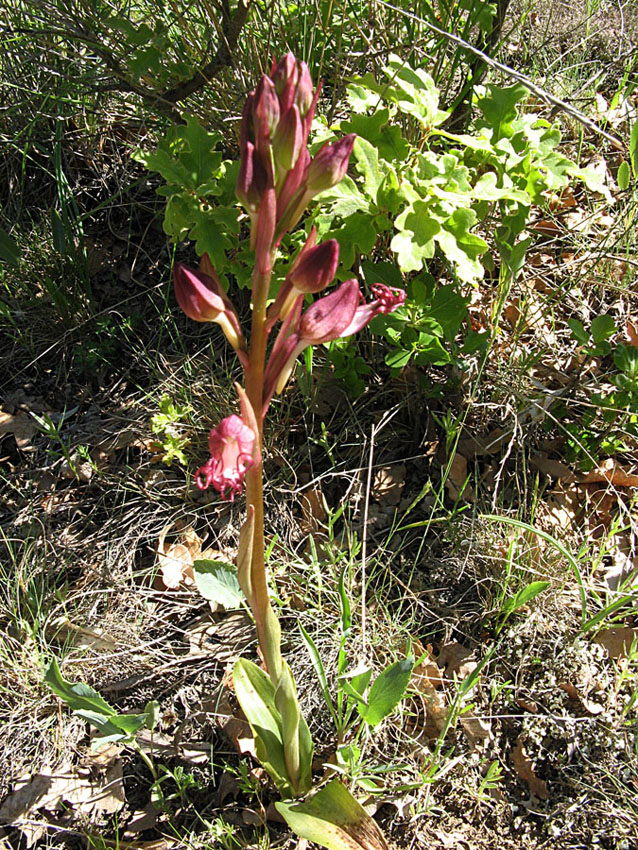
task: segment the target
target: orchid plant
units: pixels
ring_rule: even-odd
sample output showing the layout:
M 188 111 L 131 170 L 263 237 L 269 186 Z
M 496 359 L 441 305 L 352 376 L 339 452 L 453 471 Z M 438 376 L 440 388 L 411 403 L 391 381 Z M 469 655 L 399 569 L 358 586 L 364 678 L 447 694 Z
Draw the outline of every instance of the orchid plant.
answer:
M 245 370 L 245 387 L 236 384 L 240 412 L 226 417 L 209 434 L 210 459 L 197 470 L 195 477 L 198 488 L 214 487 L 224 499 L 234 500 L 245 485 L 248 517 L 241 530 L 238 557 L 238 579 L 254 618 L 264 669 L 241 658 L 234 670 L 235 691 L 254 733 L 257 753 L 284 797 L 299 798 L 311 788 L 312 741 L 298 703 L 293 675 L 281 652 L 281 629 L 269 599 L 264 552 L 264 515 L 262 469 L 263 422 L 274 393 L 281 393 L 292 373 L 298 356 L 304 349 L 354 334 L 366 326 L 376 315 L 390 313 L 405 301 L 405 291 L 378 284 L 372 287 L 373 300 L 364 301 L 357 279 L 346 280 L 330 293 L 323 295 L 304 309 L 306 298 L 323 292 L 334 279 L 339 260 L 339 245 L 334 238 L 318 243 L 314 226 L 289 270 L 275 298 L 269 303 L 271 278 L 282 236 L 296 226 L 313 198 L 336 185 L 346 173 L 355 138 L 354 133 L 324 145 L 312 159 L 307 144 L 321 86 L 314 89 L 307 65 L 289 53 L 261 78 L 256 89 L 248 95 L 241 122 L 240 145 L 241 163 L 235 192 L 250 221 L 250 245 L 255 257 L 252 279 L 252 321 L 249 335 L 242 328 L 238 313 L 224 289 L 208 255 L 204 253 L 198 270 L 175 264 L 174 284 L 177 301 L 185 313 L 194 321 L 218 323 Z

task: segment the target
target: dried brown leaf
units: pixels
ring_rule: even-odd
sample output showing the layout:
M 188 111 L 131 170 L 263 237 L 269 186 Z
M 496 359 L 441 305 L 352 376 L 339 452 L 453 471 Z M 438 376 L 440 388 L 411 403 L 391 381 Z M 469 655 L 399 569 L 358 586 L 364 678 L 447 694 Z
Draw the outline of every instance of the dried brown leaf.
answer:
M 638 640 L 638 629 L 627 627 L 620 627 L 602 630 L 598 634 L 594 640 L 605 648 L 612 659 L 622 659 L 628 654 L 634 640 Z
M 457 451 L 449 465 L 448 474 L 445 483 L 449 498 L 455 501 L 460 498 L 464 501 L 471 502 L 475 501 L 475 494 L 474 489 L 468 480 L 467 459 Z
M 157 556 L 162 575 L 162 581 L 167 589 L 176 589 L 182 584 L 192 585 L 194 581 L 193 574 L 193 562 L 201 557 L 201 540 L 191 527 L 185 526 L 179 529 L 179 535 L 177 540 L 168 546 L 165 545 L 165 539 L 172 526 L 169 524 L 162 529 L 158 539 Z
M 46 630 L 47 636 L 54 640 L 83 649 L 106 652 L 113 652 L 117 646 L 113 637 L 100 630 L 93 631 L 72 623 L 66 616 L 62 615 L 49 623 Z
M 582 479 L 582 483 L 591 483 L 606 482 L 618 487 L 634 487 L 638 486 L 638 474 L 627 469 L 611 458 L 604 461 L 595 469 L 586 474 Z
M 530 458 L 530 463 L 541 472 L 550 477 L 559 479 L 567 483 L 571 483 L 576 480 L 576 475 L 571 469 L 560 461 L 548 458 L 545 453 L 538 453 Z
M 465 678 L 477 668 L 477 662 L 471 659 L 472 651 L 468 649 L 458 642 L 451 642 L 441 646 L 438 657 L 436 659 L 436 664 L 441 668 L 445 668 L 446 677 L 451 680 L 455 674 L 460 680 Z
M 371 491 L 371 495 L 373 499 L 385 506 L 392 506 L 397 505 L 400 501 L 405 483 L 406 468 L 405 464 L 393 464 L 379 468 L 375 475 Z
M 0 411 L 0 438 L 7 434 L 12 434 L 15 439 L 17 447 L 21 449 L 25 449 L 29 448 L 31 439 L 37 431 L 37 426 L 33 418 L 27 413 L 20 411 L 14 415 Z
M 471 710 L 463 713 L 460 718 L 460 722 L 470 745 L 472 749 L 475 749 L 486 741 L 494 740 L 490 723 L 484 718 L 476 716 Z
M 303 492 L 301 504 L 302 510 L 301 530 L 304 535 L 315 534 L 322 528 L 326 521 L 328 516 L 327 509 L 324 497 L 320 487 L 317 487 Z
M 572 682 L 564 682 L 562 683 L 558 683 L 558 687 L 567 693 L 570 699 L 573 700 L 581 706 L 584 710 L 590 714 L 595 715 L 602 713 L 604 710 L 604 706 L 589 699 L 584 695 L 580 693 Z
M 535 775 L 533 768 L 533 764 L 525 752 L 522 741 L 519 739 L 510 754 L 510 760 L 519 778 L 528 785 L 531 793 L 540 799 L 545 800 L 549 799 L 549 792 L 546 783 Z

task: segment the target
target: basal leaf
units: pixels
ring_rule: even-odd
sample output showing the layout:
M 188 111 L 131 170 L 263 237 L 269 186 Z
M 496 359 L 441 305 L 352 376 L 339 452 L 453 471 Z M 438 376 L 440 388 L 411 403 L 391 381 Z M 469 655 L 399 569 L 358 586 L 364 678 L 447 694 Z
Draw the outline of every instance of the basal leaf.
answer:
M 629 164 L 627 161 L 623 161 L 618 168 L 617 177 L 618 188 L 623 191 L 629 187 L 631 178 L 631 173 Z
M 333 780 L 310 798 L 302 802 L 286 803 L 279 802 L 274 805 L 293 831 L 299 836 L 330 850 L 388 850 L 388 846 L 378 826 L 338 778 Z
M 255 752 L 260 762 L 267 771 L 282 795 L 292 796 L 292 787 L 287 774 L 283 744 L 280 714 L 275 705 L 274 688 L 268 676 L 255 664 L 245 659 L 239 659 L 233 669 L 233 680 L 236 696 L 249 723 L 255 739 Z
M 55 693 L 74 711 L 87 711 L 94 712 L 104 717 L 112 717 L 117 715 L 117 711 L 105 701 L 99 693 L 89 686 L 83 683 L 72 683 L 63 678 L 56 659 L 52 658 L 45 671 L 44 680 Z
M 600 343 L 606 340 L 615 333 L 616 329 L 615 321 L 612 316 L 606 314 L 593 318 L 591 326 L 591 334 L 593 339 L 596 344 Z

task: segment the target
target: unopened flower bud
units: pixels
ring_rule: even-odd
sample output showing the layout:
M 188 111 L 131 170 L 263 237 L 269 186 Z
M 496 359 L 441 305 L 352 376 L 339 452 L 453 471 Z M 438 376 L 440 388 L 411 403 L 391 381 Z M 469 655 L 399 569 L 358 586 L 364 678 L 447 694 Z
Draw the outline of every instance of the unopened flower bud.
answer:
M 358 282 L 354 279 L 350 279 L 339 286 L 336 290 L 314 302 L 301 317 L 299 335 L 301 340 L 307 344 L 319 344 L 339 338 L 352 321 L 360 301 L 361 295 Z
M 331 144 L 324 145 L 310 163 L 307 178 L 307 192 L 313 196 L 333 187 L 343 178 L 346 173 L 356 134 L 350 134 Z
M 214 322 L 220 325 L 227 339 L 241 356 L 245 350 L 245 343 L 236 311 L 221 285 L 208 257 L 204 264 L 211 274 L 191 269 L 179 263 L 175 265 L 173 275 L 175 294 L 179 305 L 186 315 L 194 321 L 203 322 Z
M 275 85 L 282 109 L 288 109 L 292 104 L 296 89 L 299 75 L 297 61 L 290 51 L 274 66 L 271 77 Z
M 258 151 L 263 151 L 276 131 L 280 116 L 280 105 L 275 86 L 271 79 L 263 75 L 255 92 L 255 98 L 253 104 L 253 114 L 255 145 Z
M 290 271 L 288 276 L 295 289 L 304 293 L 316 293 L 324 290 L 334 278 L 339 258 L 339 245 L 336 240 L 330 239 L 316 246 L 303 249 Z
M 314 96 L 314 91 L 312 79 L 306 62 L 300 62 L 299 67 L 299 75 L 295 95 L 295 102 L 299 109 L 301 116 L 305 117 L 309 110 L 313 102 Z
M 291 170 L 298 158 L 303 142 L 303 127 L 298 107 L 294 105 L 282 114 L 272 141 L 274 155 L 279 166 L 285 171 Z
M 240 167 L 236 188 L 236 196 L 240 202 L 251 215 L 257 213 L 262 196 L 267 184 L 267 177 L 260 158 L 256 152 L 255 147 L 250 141 L 246 141 L 242 149 Z
M 214 278 L 178 263 L 175 265 L 173 274 L 175 294 L 179 305 L 186 315 L 194 321 L 203 322 L 214 322 L 225 311 L 226 306 L 218 290 L 218 285 Z

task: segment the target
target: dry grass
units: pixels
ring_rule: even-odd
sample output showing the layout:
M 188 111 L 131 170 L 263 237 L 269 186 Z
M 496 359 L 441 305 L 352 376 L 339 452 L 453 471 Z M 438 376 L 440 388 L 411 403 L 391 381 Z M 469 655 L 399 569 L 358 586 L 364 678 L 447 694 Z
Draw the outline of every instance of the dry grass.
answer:
M 637 629 L 635 481 L 615 474 L 635 474 L 638 452 L 632 411 L 607 422 L 594 394 L 607 393 L 616 370 L 609 355 L 584 356 L 566 321 L 575 317 L 587 328 L 603 312 L 614 317 L 616 342 L 637 314 L 635 202 L 622 195 L 611 210 L 583 194 L 568 208 L 554 206 L 555 231 L 540 233 L 523 275 L 507 294 L 491 285 L 474 294 L 471 316 L 500 326 L 484 368 L 467 357 L 467 370 L 412 370 L 391 378 L 379 342 L 363 339 L 360 350 L 372 367 L 365 394 L 353 401 L 316 357 L 307 399 L 296 386 L 274 405 L 266 441 L 268 535 L 273 545 L 270 564 L 290 658 L 321 757 L 334 756 L 334 732 L 295 624 L 299 618 L 316 642 L 334 685 L 339 610 L 337 584 L 344 570 L 355 622 L 348 649 L 353 667 L 363 654 L 377 670 L 407 651 L 424 652 L 443 674 L 435 686 L 416 679 L 402 709 L 373 735 L 363 736 L 358 785 L 395 847 L 562 848 L 638 846 L 636 826 L 638 655 L 615 659 L 593 638 L 604 624 Z M 32 806 L 25 818 L 43 825 L 39 845 L 165 840 L 165 846 L 198 848 L 293 846 L 281 824 L 263 822 L 274 795 L 254 761 L 238 754 L 229 720 L 236 709 L 225 685 L 234 658 L 256 653 L 251 632 L 238 616 L 211 608 L 190 585 L 169 592 L 160 580 L 156 551 L 163 528 L 174 541 L 186 527 L 229 560 L 236 546 L 243 506 L 221 502 L 193 487 L 192 472 L 206 454 L 206 427 L 231 410 L 237 369 L 220 338 L 178 316 L 166 291 L 171 254 L 157 221 L 154 187 L 129 159 L 133 102 L 117 98 L 77 109 L 84 118 L 60 145 L 72 194 L 80 210 L 92 210 L 61 253 L 51 243 L 48 209 L 59 201 L 59 184 L 44 161 L 21 155 L 20 134 L 27 126 L 34 152 L 51 140 L 53 112 L 45 108 L 45 78 L 38 98 L 20 94 L 33 111 L 21 115 L 17 99 L 6 114 L 3 216 L 16 223 L 24 253 L 21 269 L 2 268 L 2 410 L 16 424 L 0 435 L 0 664 L 0 806 L 24 775 L 90 762 L 88 726 L 68 713 L 42 684 L 43 665 L 55 653 L 67 678 L 90 683 L 121 711 L 138 712 L 150 698 L 160 702 L 157 763 L 184 770 L 196 783 L 179 799 L 179 781 L 168 778 L 164 790 L 178 795 L 162 814 L 138 830 L 131 821 L 149 802 L 151 777 L 141 760 L 126 750 L 116 756 L 124 777 L 125 804 L 116 815 L 57 801 Z M 611 97 L 634 37 L 631 9 L 623 7 L 624 30 L 593 30 L 616 11 L 601 3 L 585 37 L 575 45 L 583 85 L 590 85 L 582 54 L 593 45 Z M 557 60 L 571 24 L 542 5 L 519 32 L 533 59 Z M 164 394 L 190 409 L 176 427 L 185 439 L 188 466 L 165 465 L 150 422 Z M 576 557 L 590 618 L 626 595 L 626 602 L 583 631 L 580 589 L 572 568 L 551 541 L 485 515 L 522 519 L 563 543 Z M 232 112 L 248 84 L 253 38 L 236 76 L 221 79 L 224 97 L 213 109 Z M 507 600 L 538 579 L 550 587 L 508 615 Z M 15 83 L 26 68 L 19 51 L 4 58 L 3 75 Z M 28 831 L 6 825 L 6 840 L 17 848 L 28 842 Z M 31 413 L 52 418 L 58 437 L 36 430 Z M 607 456 L 618 464 L 614 475 L 587 480 Z M 444 659 L 452 644 L 466 652 L 465 666 Z M 445 737 L 434 708 L 438 699 L 450 724 Z M 516 762 L 521 744 L 531 761 L 531 775 Z M 479 681 L 463 694 L 473 664 L 481 667 Z M 572 70 L 563 62 L 558 90 Z M 610 155 L 610 181 L 620 162 Z M 591 139 L 584 159 L 597 154 Z

